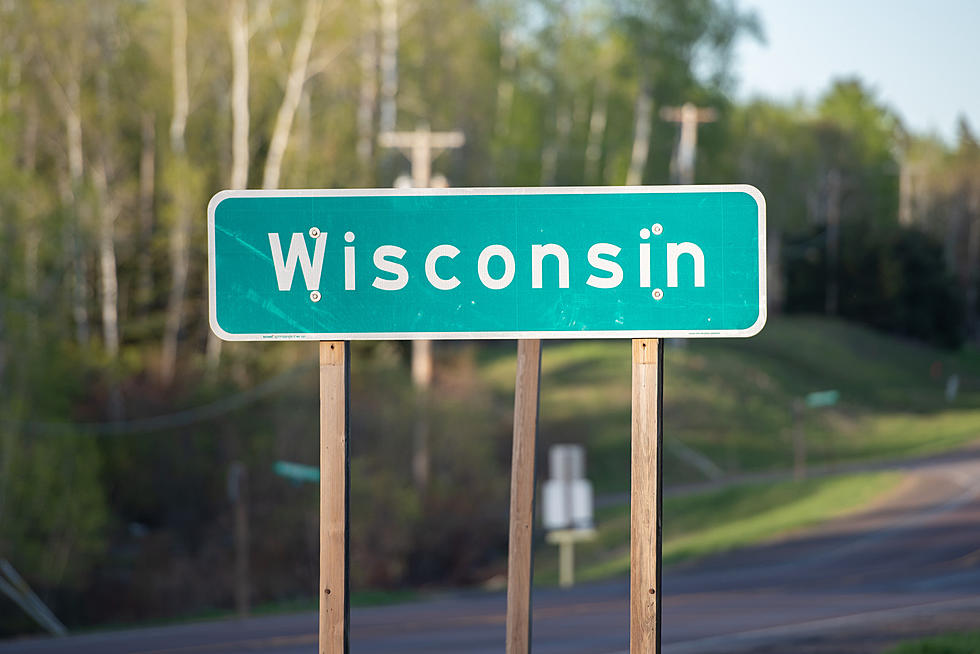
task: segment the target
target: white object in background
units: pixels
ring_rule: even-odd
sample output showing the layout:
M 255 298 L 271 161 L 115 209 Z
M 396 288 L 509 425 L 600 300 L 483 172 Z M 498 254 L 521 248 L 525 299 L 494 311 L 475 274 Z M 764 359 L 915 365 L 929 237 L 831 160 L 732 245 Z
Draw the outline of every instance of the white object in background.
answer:
M 585 461 L 584 448 L 580 445 L 555 445 L 549 449 L 549 469 L 550 479 L 542 484 L 542 514 L 543 526 L 548 531 L 547 542 L 559 545 L 559 586 L 570 587 L 574 582 L 574 542 L 594 538 L 593 519 L 593 490 L 591 482 L 585 478 Z
M 953 374 L 948 377 L 945 392 L 945 397 L 947 402 L 952 402 L 957 398 L 960 381 L 959 374 Z
M 549 449 L 549 465 L 550 479 L 542 484 L 542 513 L 543 525 L 546 530 L 575 529 L 591 529 L 593 524 L 593 491 L 591 482 L 584 478 L 585 459 L 582 445 L 555 445 Z

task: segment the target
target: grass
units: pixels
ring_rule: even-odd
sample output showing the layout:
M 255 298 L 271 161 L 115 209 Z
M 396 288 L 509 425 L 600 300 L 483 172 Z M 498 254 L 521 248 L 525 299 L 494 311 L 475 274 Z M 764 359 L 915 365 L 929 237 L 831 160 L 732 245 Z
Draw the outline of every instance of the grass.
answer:
M 975 654 L 980 653 L 980 630 L 966 633 L 951 634 L 904 643 L 887 651 L 887 654 Z
M 720 552 L 774 538 L 860 509 L 896 486 L 901 476 L 895 473 L 866 473 L 839 477 L 769 483 L 745 484 L 695 495 L 666 498 L 664 502 L 664 536 L 663 551 L 665 565 Z M 577 580 L 592 581 L 628 574 L 629 566 L 629 510 L 625 505 L 598 511 L 596 518 L 598 535 L 595 540 L 576 546 Z M 536 556 L 536 582 L 549 584 L 557 581 L 557 548 L 543 545 Z
M 676 442 L 701 452 L 726 474 L 786 469 L 792 466 L 793 401 L 812 391 L 839 389 L 842 401 L 835 408 L 804 411 L 802 421 L 811 465 L 915 456 L 945 451 L 980 438 L 980 353 L 972 350 L 954 353 L 887 336 L 859 326 L 824 318 L 773 318 L 760 335 L 751 339 L 688 340 L 686 348 L 667 348 L 665 360 L 665 483 L 670 484 L 704 479 L 703 473 L 676 456 Z M 543 354 L 539 438 L 543 446 L 559 442 L 584 443 L 589 454 L 588 473 L 599 491 L 625 491 L 628 470 L 630 417 L 630 343 L 623 340 L 546 343 Z M 480 361 L 481 375 L 504 402 L 513 393 L 514 348 L 483 348 Z M 947 376 L 954 373 L 960 376 L 960 393 L 951 404 L 944 397 Z

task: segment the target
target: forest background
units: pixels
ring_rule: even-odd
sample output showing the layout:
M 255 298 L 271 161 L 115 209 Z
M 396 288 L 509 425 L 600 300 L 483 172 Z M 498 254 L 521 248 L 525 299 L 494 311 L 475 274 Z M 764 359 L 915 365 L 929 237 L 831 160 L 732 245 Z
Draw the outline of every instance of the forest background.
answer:
M 275 460 L 314 463 L 317 453 L 315 350 L 307 344 L 223 344 L 208 331 L 205 205 L 220 188 L 384 188 L 409 171 L 402 153 L 379 146 L 379 133 L 424 127 L 465 132 L 465 146 L 440 155 L 434 167 L 453 186 L 665 184 L 677 181 L 678 124 L 662 118 L 662 110 L 689 102 L 716 111 L 716 120 L 699 126 L 696 182 L 755 184 L 768 198 L 769 314 L 824 314 L 951 350 L 972 347 L 980 334 L 980 143 L 964 119 L 955 144 L 909 131 L 860 79 L 838 80 L 812 102 L 735 101 L 731 54 L 739 39 L 765 39 L 759 18 L 724 0 L 220 0 L 3 1 L 0 10 L 0 549 L 70 627 L 180 615 L 234 605 L 233 513 L 229 497 L 229 469 L 242 471 L 249 520 L 250 594 L 253 602 L 312 597 L 315 588 L 317 499 L 313 487 L 293 485 L 272 472 Z M 415 407 L 405 343 L 354 343 L 352 477 L 352 569 L 354 587 L 391 589 L 480 583 L 500 573 L 506 550 L 506 500 L 511 406 L 477 374 L 487 357 L 513 344 L 446 344 L 437 349 L 430 474 L 422 485 L 413 475 L 411 425 Z M 34 629 L 27 617 L 13 610 L 0 615 L 0 634 Z M 621 477 L 599 490 L 624 490 L 626 460 Z

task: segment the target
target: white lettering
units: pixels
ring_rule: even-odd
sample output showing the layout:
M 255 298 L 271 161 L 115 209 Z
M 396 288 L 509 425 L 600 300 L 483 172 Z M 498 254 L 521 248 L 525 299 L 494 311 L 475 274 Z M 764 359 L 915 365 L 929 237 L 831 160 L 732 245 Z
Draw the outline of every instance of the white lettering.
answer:
M 320 232 L 316 240 L 313 258 L 311 262 L 303 233 L 292 233 L 289 249 L 284 262 L 279 233 L 268 233 L 272 257 L 277 279 L 279 291 L 290 291 L 293 282 L 297 260 L 300 264 L 308 291 L 319 290 L 327 236 L 327 232 Z
M 609 273 L 610 277 L 601 277 L 591 274 L 587 280 L 586 284 L 597 288 L 616 288 L 623 280 L 624 274 L 621 266 L 614 261 L 600 258 L 604 255 L 614 258 L 620 253 L 621 247 L 608 243 L 597 243 L 590 248 L 587 255 L 589 264 L 598 270 Z
M 344 248 L 345 262 L 345 290 L 356 290 L 356 270 L 355 249 L 352 245 Z M 345 241 L 350 244 L 355 240 L 355 236 L 353 232 L 349 231 L 345 233 Z
M 532 244 L 532 288 L 543 288 L 542 276 L 543 260 L 545 256 L 555 256 L 558 261 L 558 288 L 569 288 L 569 264 L 567 252 L 560 246 L 556 244 L 548 244 L 544 245 Z
M 681 243 L 667 243 L 667 287 L 678 287 L 678 259 L 683 254 L 687 254 L 692 257 L 694 264 L 694 287 L 705 287 L 705 269 L 704 256 L 700 247 L 690 242 L 685 242 Z
M 514 277 L 516 267 L 514 257 L 511 251 L 503 245 L 495 244 L 486 247 L 479 256 L 478 261 L 478 274 L 481 281 L 487 288 L 495 290 L 503 289 L 509 285 Z M 504 274 L 498 279 L 491 277 L 488 271 L 488 266 L 490 259 L 496 256 L 501 258 L 504 262 L 505 266 Z
M 356 290 L 356 280 L 355 257 L 355 248 L 351 246 L 344 247 L 345 255 L 345 290 Z
M 455 276 L 445 279 L 439 277 L 436 268 L 437 259 L 444 258 L 454 259 L 461 251 L 453 245 L 444 244 L 434 247 L 428 254 L 425 261 L 425 273 L 428 280 L 433 287 L 442 290 L 450 290 L 459 286 L 460 280 Z
M 380 271 L 395 275 L 395 279 L 384 279 L 376 276 L 372 284 L 376 288 L 387 291 L 399 290 L 405 287 L 409 278 L 408 272 L 404 266 L 388 259 L 388 257 L 400 259 L 406 254 L 406 250 L 400 247 L 391 245 L 383 245 L 376 249 L 373 256 L 374 265 Z
M 640 243 L 640 261 L 639 265 L 640 281 L 640 287 L 645 288 L 649 288 L 651 285 L 650 243 Z

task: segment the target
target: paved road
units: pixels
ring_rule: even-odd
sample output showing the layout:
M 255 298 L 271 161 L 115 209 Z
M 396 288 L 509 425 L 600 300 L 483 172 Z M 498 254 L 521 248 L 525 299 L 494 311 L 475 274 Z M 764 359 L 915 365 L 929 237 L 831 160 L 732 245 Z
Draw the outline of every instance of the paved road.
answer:
M 914 467 L 896 491 L 863 513 L 782 540 L 667 570 L 664 575 L 664 650 L 667 654 L 756 653 L 816 654 L 878 652 L 897 640 L 955 629 L 980 628 L 980 456 L 966 455 L 961 461 L 939 460 Z M 504 595 L 473 592 L 405 605 L 353 610 L 351 622 L 351 652 L 355 654 L 445 652 L 478 654 L 503 652 Z M 237 621 L 231 620 L 52 639 L 39 639 L 0 643 L 0 653 L 197 654 L 238 652 L 307 653 L 315 649 L 316 616 L 306 613 Z M 547 589 L 536 591 L 534 599 L 533 651 L 537 654 L 621 654 L 627 650 L 628 586 L 623 581 L 566 590 Z

